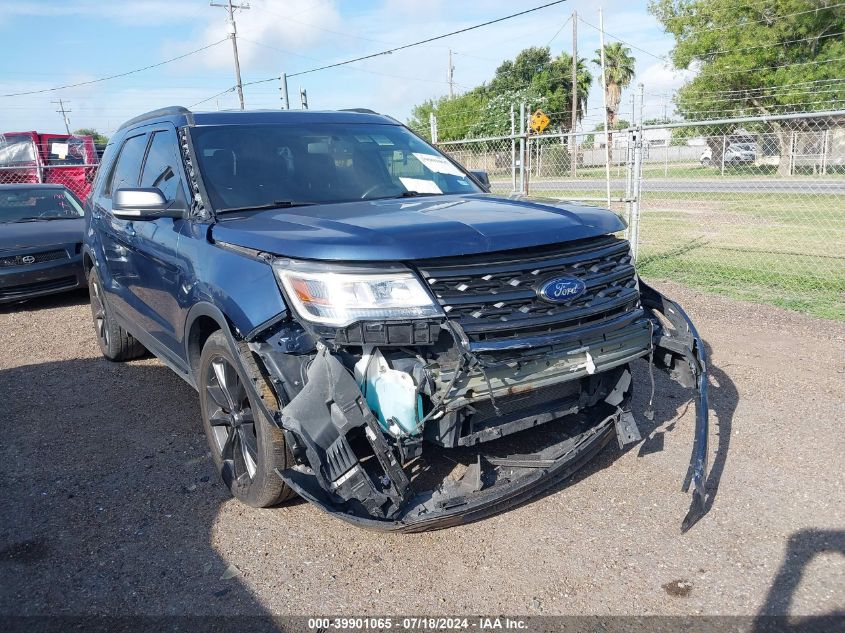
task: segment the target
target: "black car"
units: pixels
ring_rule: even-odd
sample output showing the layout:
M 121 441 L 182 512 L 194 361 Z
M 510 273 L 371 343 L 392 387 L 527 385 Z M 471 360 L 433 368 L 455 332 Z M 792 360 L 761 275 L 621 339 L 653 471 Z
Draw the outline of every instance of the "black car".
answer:
M 81 255 L 84 226 L 82 202 L 64 186 L 45 184 L 0 185 L 0 303 L 14 302 L 39 296 L 86 287 Z

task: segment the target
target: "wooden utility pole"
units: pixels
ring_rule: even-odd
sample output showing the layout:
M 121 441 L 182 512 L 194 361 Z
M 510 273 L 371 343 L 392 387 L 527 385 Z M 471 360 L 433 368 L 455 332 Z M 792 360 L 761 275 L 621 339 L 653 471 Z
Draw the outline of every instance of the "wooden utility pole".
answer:
M 236 86 L 241 110 L 244 110 L 244 101 L 237 43 L 237 31 L 234 16 L 234 9 L 239 9 L 244 10 L 250 8 L 248 4 L 240 4 L 236 5 L 232 3 L 232 0 L 228 0 L 226 4 L 218 4 L 210 1 L 210 6 L 217 7 L 222 7 L 228 10 L 228 34 L 232 42 L 235 68 Z
M 571 135 L 569 140 L 570 152 L 571 175 L 574 179 L 577 173 L 577 143 L 575 135 L 577 122 L 577 106 L 578 102 L 577 83 L 577 65 L 578 61 L 577 52 L 577 12 L 573 11 L 572 16 L 572 25 L 573 29 L 572 40 L 572 67 L 571 71 L 572 91 L 572 101 L 571 124 L 570 131 Z
M 71 112 L 71 110 L 66 109 L 62 99 L 57 100 L 59 101 L 53 101 L 52 103 L 59 105 L 59 109 L 55 111 L 62 114 L 64 124 L 65 124 L 67 134 L 70 135 L 71 133 L 69 124 L 69 120 L 67 114 Z

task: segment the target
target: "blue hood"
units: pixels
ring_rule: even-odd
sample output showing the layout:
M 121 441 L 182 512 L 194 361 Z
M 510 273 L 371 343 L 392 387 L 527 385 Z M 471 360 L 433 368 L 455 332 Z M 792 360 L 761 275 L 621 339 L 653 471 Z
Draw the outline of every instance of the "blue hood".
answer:
M 83 242 L 84 224 L 84 218 L 71 218 L 58 220 L 0 223 L 0 251 L 13 251 L 17 249 L 27 249 L 37 247 L 61 246 L 72 243 L 79 243 Z
M 624 223 L 611 211 L 570 203 L 506 198 L 488 194 L 470 194 L 404 199 L 376 200 L 251 212 L 235 217 L 225 216 L 211 229 L 214 240 L 294 258 L 347 261 L 400 261 L 497 251 L 564 242 L 616 232 L 624 229 Z

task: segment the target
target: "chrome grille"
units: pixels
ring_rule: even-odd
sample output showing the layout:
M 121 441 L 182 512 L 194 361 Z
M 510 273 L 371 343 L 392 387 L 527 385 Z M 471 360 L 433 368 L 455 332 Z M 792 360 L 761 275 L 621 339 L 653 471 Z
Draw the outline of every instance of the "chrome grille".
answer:
M 602 237 L 528 249 L 441 259 L 418 262 L 418 268 L 449 318 L 458 321 L 472 341 L 497 341 L 577 329 L 588 325 L 594 327 L 606 322 L 624 324 L 640 316 L 638 287 L 627 241 L 611 236 Z M 538 289 L 546 281 L 557 276 L 577 277 L 586 284 L 586 292 L 569 303 L 550 303 L 539 298 Z

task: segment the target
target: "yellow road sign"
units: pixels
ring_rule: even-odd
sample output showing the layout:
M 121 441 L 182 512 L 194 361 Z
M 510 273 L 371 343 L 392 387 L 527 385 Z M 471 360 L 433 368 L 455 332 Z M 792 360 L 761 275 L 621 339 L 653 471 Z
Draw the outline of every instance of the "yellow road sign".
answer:
M 550 124 L 550 119 L 542 110 L 538 109 L 531 116 L 529 123 L 530 128 L 536 133 L 540 133 Z

